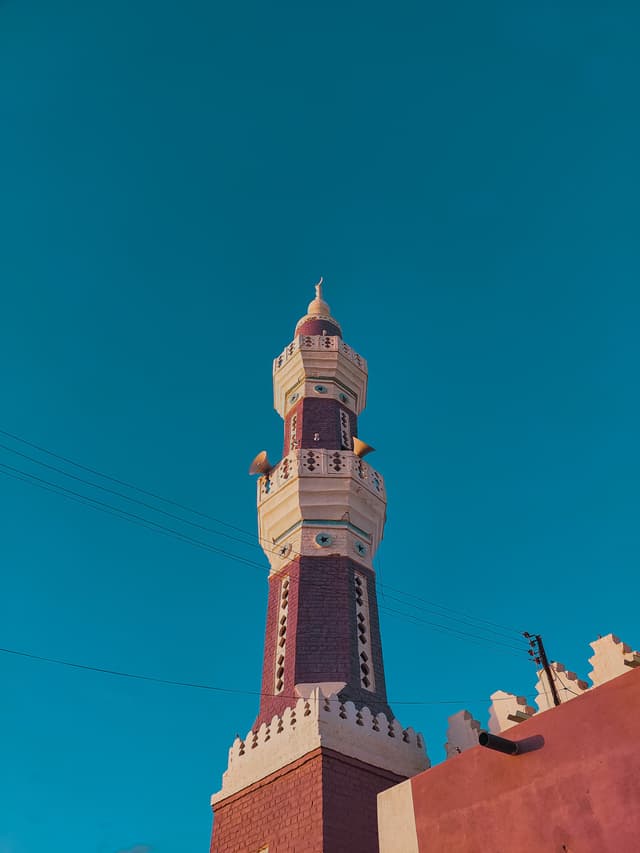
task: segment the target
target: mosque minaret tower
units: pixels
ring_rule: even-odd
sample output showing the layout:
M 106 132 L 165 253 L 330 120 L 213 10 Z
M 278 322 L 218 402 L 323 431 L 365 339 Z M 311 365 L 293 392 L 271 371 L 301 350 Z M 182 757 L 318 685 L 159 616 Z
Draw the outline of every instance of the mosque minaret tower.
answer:
M 378 850 L 376 796 L 381 791 L 429 766 L 421 736 L 399 724 L 388 705 L 379 625 L 373 557 L 382 538 L 386 511 L 384 479 L 362 457 L 372 449 L 359 438 L 357 418 L 366 405 L 367 367 L 365 360 L 344 342 L 340 326 L 323 297 L 321 279 L 306 314 L 297 323 L 293 340 L 273 364 L 274 406 L 284 420 L 284 456 L 273 468 L 263 452 L 254 461 L 251 472 L 260 474 L 257 485 L 259 540 L 270 563 L 269 586 L 260 709 L 252 730 L 232 745 L 220 792 L 213 796 L 214 824 L 211 853 L 299 853 L 371 853 Z

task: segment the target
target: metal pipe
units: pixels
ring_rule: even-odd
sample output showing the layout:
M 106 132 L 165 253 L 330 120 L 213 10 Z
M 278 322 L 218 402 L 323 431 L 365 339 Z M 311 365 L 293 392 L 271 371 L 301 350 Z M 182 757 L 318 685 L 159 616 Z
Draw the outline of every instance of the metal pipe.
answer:
M 478 741 L 481 746 L 501 752 L 510 755 L 517 755 L 520 751 L 518 743 L 498 736 L 485 731 L 481 731 L 478 737 Z

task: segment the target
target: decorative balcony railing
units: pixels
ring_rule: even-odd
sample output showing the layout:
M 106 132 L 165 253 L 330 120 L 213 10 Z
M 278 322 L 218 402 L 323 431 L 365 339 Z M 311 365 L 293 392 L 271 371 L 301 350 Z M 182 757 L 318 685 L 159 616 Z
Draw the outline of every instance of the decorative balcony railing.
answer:
M 283 366 L 294 354 L 300 350 L 323 351 L 339 351 L 345 355 L 361 369 L 366 372 L 367 368 L 366 360 L 345 343 L 339 336 L 331 336 L 315 335 L 313 336 L 299 336 L 292 341 L 285 349 L 274 361 L 274 372 Z
M 383 476 L 351 451 L 301 449 L 292 452 L 286 456 L 266 475 L 258 479 L 258 502 L 260 503 L 290 482 L 299 477 L 313 476 L 332 477 L 351 477 L 374 494 L 385 500 L 385 490 Z

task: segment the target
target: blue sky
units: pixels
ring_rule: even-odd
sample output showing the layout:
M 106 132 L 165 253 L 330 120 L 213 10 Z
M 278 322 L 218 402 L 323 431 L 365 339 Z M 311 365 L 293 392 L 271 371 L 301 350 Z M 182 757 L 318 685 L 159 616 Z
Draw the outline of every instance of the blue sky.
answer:
M 255 491 L 246 468 L 258 450 L 279 458 L 282 422 L 272 409 L 271 360 L 288 343 L 320 274 L 347 341 L 370 361 L 369 406 L 359 423 L 389 492 L 389 518 L 377 568 L 384 583 L 494 622 L 543 633 L 550 655 L 586 677 L 589 641 L 612 630 L 637 648 L 639 470 L 637 197 L 640 141 L 637 40 L 640 12 L 633 3 L 243 4 L 5 0 L 0 3 L 0 358 L 2 386 L 1 429 L 254 533 Z M 0 654 L 0 853 L 196 853 L 207 849 L 210 829 L 209 795 L 217 789 L 231 741 L 253 721 L 258 699 L 126 680 Z M 267 566 L 258 549 L 200 531 L 205 541 L 260 563 L 252 568 L 0 475 L 0 646 L 102 667 L 251 691 L 259 689 Z M 389 695 L 401 722 L 424 731 L 432 758 L 441 760 L 447 715 L 467 706 L 484 722 L 490 693 L 497 688 L 532 694 L 535 674 L 526 657 L 383 612 L 382 625 Z M 0 462 L 62 483 L 64 478 L 0 447 Z M 0 444 L 35 455 L 15 441 L 0 436 Z

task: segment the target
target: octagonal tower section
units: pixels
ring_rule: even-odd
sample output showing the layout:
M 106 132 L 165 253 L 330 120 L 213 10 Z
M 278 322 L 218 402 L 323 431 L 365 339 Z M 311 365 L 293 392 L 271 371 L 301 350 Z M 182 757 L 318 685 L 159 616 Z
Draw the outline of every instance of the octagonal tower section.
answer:
M 268 721 L 291 704 L 291 700 L 316 687 L 335 692 L 340 699 L 392 716 L 387 700 L 372 559 L 383 535 L 387 507 L 383 477 L 353 450 L 358 438 L 357 418 L 367 404 L 367 361 L 344 342 L 339 323 L 333 318 L 317 284 L 316 297 L 296 327 L 294 339 L 273 362 L 274 406 L 284 421 L 284 455 L 280 462 L 257 481 L 259 538 L 271 565 L 269 600 L 264 655 L 261 709 L 256 724 Z

